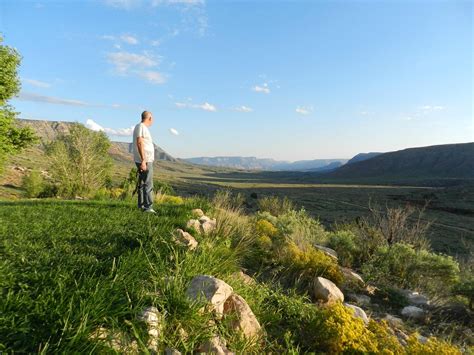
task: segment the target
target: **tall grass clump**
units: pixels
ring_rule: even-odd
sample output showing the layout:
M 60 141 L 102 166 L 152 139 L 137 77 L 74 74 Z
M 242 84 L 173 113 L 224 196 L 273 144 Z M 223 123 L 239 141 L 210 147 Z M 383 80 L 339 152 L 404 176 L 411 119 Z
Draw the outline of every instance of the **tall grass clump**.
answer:
M 288 212 L 295 209 L 294 203 L 286 197 L 282 198 L 275 196 L 266 196 L 258 200 L 258 209 L 263 212 L 267 212 L 275 216 L 279 216 Z
M 33 170 L 23 177 L 22 182 L 22 187 L 25 192 L 26 197 L 35 198 L 39 196 L 43 190 L 44 186 L 44 179 L 38 170 Z

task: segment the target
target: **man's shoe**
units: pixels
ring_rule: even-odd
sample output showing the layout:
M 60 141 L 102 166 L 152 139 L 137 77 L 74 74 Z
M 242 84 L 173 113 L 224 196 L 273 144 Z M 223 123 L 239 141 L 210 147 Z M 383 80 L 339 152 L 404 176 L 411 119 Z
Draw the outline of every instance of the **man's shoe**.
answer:
M 151 208 L 147 209 L 142 210 L 146 213 L 149 213 L 156 214 L 156 211 Z

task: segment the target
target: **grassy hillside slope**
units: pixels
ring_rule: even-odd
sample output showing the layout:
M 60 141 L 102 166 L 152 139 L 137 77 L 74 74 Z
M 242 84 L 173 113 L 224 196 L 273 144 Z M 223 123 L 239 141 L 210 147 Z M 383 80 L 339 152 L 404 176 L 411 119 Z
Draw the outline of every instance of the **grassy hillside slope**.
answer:
M 336 170 L 325 175 L 330 178 L 351 178 L 351 179 L 376 177 L 380 179 L 387 178 L 408 179 L 412 178 L 421 179 L 446 178 L 459 178 L 474 179 L 474 143 L 457 144 L 441 145 L 417 148 L 412 148 L 394 152 L 385 153 L 366 160 L 347 164 Z

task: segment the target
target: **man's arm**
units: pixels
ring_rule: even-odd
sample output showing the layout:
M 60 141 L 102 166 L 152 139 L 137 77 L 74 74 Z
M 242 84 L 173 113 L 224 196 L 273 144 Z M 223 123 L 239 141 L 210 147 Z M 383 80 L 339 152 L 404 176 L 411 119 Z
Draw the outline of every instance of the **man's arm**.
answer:
M 146 158 L 144 146 L 145 145 L 143 137 L 137 137 L 137 146 L 139 154 L 141 159 L 140 170 L 142 171 L 146 171 L 147 169 L 146 162 Z

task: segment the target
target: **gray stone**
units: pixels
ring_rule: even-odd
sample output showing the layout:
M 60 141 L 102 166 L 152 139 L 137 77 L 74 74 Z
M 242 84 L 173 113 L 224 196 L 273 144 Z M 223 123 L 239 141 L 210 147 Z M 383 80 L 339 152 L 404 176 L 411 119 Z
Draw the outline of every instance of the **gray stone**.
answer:
M 349 268 L 342 267 L 338 267 L 342 273 L 344 277 L 344 285 L 349 287 L 352 285 L 361 286 L 361 287 L 365 285 L 365 283 L 361 276 Z
M 190 250 L 195 250 L 198 244 L 198 243 L 194 237 L 190 234 L 186 232 L 181 229 L 177 229 L 175 235 L 176 239 L 176 243 L 185 246 Z
M 211 220 L 212 219 L 207 216 L 202 216 L 199 218 L 199 222 L 202 224 L 206 222 Z
M 231 320 L 230 325 L 233 330 L 237 330 L 242 332 L 245 337 L 250 338 L 254 338 L 258 336 L 261 330 L 261 327 L 256 317 L 247 303 L 242 297 L 234 293 L 227 298 L 224 305 L 224 315 L 230 315 L 236 318 Z
M 354 294 L 352 293 L 347 295 L 347 299 L 358 305 L 360 305 L 367 306 L 371 304 L 371 299 L 368 295 Z
M 323 301 L 324 303 L 331 304 L 339 301 L 344 302 L 344 295 L 336 285 L 331 281 L 322 277 L 318 277 L 314 282 L 313 287 L 313 296 L 317 299 Z
M 389 314 L 385 314 L 387 315 L 382 319 L 385 320 L 391 327 L 396 328 L 403 327 L 404 323 L 402 319 L 398 317 Z
M 352 304 L 344 303 L 344 305 L 348 308 L 352 309 L 354 313 L 353 314 L 354 317 L 357 318 L 361 319 L 366 325 L 369 323 L 369 320 L 364 310 L 361 308 Z
M 199 218 L 203 216 L 204 216 L 204 212 L 200 209 L 193 209 L 192 211 L 192 215 L 195 217 Z
M 216 229 L 217 223 L 215 219 L 211 219 L 213 220 L 205 221 L 205 222 L 201 224 L 201 230 L 203 234 L 207 235 L 209 234 Z
M 210 353 L 218 355 L 228 355 L 233 354 L 232 352 L 228 350 L 226 346 L 226 342 L 218 336 L 215 336 L 208 340 L 197 349 L 197 352 L 202 353 Z
M 207 275 L 198 275 L 192 279 L 186 293 L 191 300 L 196 300 L 207 301 L 211 308 L 215 312 L 218 317 L 222 317 L 224 309 L 224 304 L 227 299 L 233 292 L 233 288 L 223 281 L 214 277 Z
M 422 307 L 427 307 L 430 305 L 430 301 L 426 296 L 422 295 L 417 292 L 409 290 L 402 290 L 401 292 L 407 299 L 410 304 L 415 306 Z
M 315 244 L 314 247 L 319 250 L 323 252 L 327 255 L 335 259 L 336 260 L 338 260 L 338 257 L 336 251 L 330 248 Z
M 425 316 L 425 314 L 424 310 L 418 307 L 414 306 L 408 306 L 403 308 L 401 312 L 402 316 L 407 317 L 405 318 L 416 320 L 414 321 L 419 321 L 424 320 Z
M 192 219 L 188 221 L 186 227 L 188 229 L 192 229 L 198 233 L 201 233 L 201 223 L 196 219 Z

